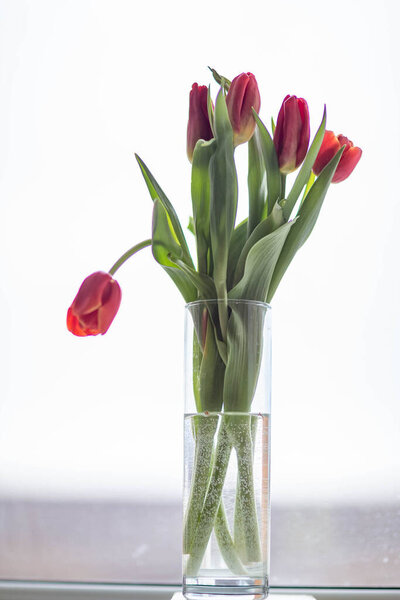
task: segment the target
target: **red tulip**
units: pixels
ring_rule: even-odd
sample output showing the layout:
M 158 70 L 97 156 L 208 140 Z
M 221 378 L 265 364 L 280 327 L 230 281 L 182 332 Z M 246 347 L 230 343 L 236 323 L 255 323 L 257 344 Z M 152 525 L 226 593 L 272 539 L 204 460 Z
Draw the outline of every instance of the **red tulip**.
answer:
M 213 134 L 209 120 L 207 102 L 208 91 L 207 86 L 200 86 L 196 83 L 193 83 L 189 98 L 189 116 L 187 130 L 187 154 L 191 163 L 196 142 L 200 139 L 207 141 L 213 138 Z
M 284 174 L 288 174 L 296 170 L 303 161 L 306 155 L 308 147 L 310 135 L 309 113 L 307 103 L 303 98 L 287 95 L 284 99 L 280 110 L 278 116 L 273 138 L 274 143 L 278 158 L 280 171 Z
M 109 273 L 99 271 L 92 274 L 84 280 L 72 304 L 68 310 L 67 317 L 67 326 L 69 331 L 77 336 L 83 336 L 103 334 L 108 330 L 118 310 L 121 299 L 121 290 L 117 281 L 113 279 Z
M 362 151 L 359 147 L 355 147 L 351 141 L 346 137 L 342 135 L 336 136 L 332 131 L 326 130 L 323 141 L 313 167 L 313 172 L 318 175 L 342 146 L 346 146 L 332 179 L 332 183 L 337 183 L 342 181 L 350 175 L 361 158 Z
M 256 123 L 252 111 L 252 107 L 258 113 L 261 103 L 259 91 L 255 76 L 251 73 L 242 73 L 233 79 L 226 97 L 226 102 L 228 111 L 234 134 L 234 145 L 236 146 L 242 143 L 249 141 L 253 135 Z

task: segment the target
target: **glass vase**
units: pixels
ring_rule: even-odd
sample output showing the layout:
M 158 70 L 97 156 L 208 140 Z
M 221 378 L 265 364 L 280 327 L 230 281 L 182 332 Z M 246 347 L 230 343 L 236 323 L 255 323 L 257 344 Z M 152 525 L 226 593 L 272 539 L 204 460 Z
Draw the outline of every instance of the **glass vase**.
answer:
M 205 598 L 231 597 L 247 599 L 266 598 L 268 591 L 270 518 L 269 498 L 270 456 L 270 397 L 271 347 L 270 306 L 256 301 L 232 300 L 224 301 L 208 300 L 192 302 L 186 306 L 185 327 L 185 406 L 184 429 L 184 503 L 183 546 L 183 595 L 190 600 Z

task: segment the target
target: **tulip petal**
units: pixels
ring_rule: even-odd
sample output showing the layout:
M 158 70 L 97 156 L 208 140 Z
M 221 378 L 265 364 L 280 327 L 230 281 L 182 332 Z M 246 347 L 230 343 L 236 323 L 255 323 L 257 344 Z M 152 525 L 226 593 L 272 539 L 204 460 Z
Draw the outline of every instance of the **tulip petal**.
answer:
M 106 333 L 114 319 L 119 308 L 121 300 L 121 290 L 118 282 L 112 279 L 104 290 L 102 300 L 102 305 L 98 312 L 98 323 L 97 327 L 100 333 L 104 335 Z
M 107 285 L 110 278 L 110 274 L 100 271 L 92 274 L 85 279 L 78 291 L 73 303 L 75 314 L 86 314 L 98 309 L 101 305 L 101 300 L 104 289 Z
M 337 168 L 334 176 L 331 183 L 338 183 L 342 181 L 347 178 L 351 174 L 358 163 L 360 159 L 362 154 L 362 150 L 357 147 L 353 146 L 347 150 L 345 150 L 341 160 Z
M 336 136 L 333 131 L 327 130 L 326 129 L 323 141 L 321 147 L 314 164 L 313 168 L 313 172 L 318 176 L 324 168 L 330 161 L 337 152 L 341 146 L 340 142 Z

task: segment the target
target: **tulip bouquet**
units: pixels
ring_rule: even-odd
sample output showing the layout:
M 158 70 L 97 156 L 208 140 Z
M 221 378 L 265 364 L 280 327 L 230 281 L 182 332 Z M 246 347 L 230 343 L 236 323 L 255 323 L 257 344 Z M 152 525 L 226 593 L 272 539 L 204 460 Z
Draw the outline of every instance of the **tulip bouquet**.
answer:
M 345 137 L 326 130 L 326 111 L 311 143 L 309 113 L 306 101 L 293 95 L 286 96 L 270 133 L 258 114 L 260 109 L 260 95 L 255 76 L 250 73 L 242 73 L 231 81 L 210 69 L 220 87 L 214 106 L 209 88 L 194 83 L 190 92 L 187 134 L 187 154 L 192 166 L 191 189 L 193 214 L 188 227 L 196 242 L 197 262 L 192 259 L 183 230 L 172 204 L 142 159 L 136 157 L 153 203 L 152 233 L 150 238 L 132 247 L 113 266 L 108 273 L 98 272 L 86 278 L 68 311 L 67 322 L 69 331 L 79 336 L 105 334 L 120 306 L 121 290 L 113 276 L 119 267 L 140 249 L 150 246 L 154 257 L 172 279 L 187 303 L 198 300 L 219 302 L 206 310 L 193 338 L 193 385 L 197 413 L 249 415 L 259 369 L 259 352 L 255 351 L 251 358 L 243 356 L 247 333 L 239 316 L 228 306 L 231 300 L 246 300 L 269 303 L 290 263 L 313 229 L 329 186 L 347 179 L 361 157 L 361 150 Z M 232 538 L 221 498 L 223 476 L 233 447 L 238 458 L 252 445 L 252 421 L 245 416 L 240 441 L 228 416 L 217 430 L 217 421 L 194 422 L 195 454 L 203 457 L 202 463 L 194 466 L 184 528 L 184 553 L 186 557 L 186 575 L 195 577 L 199 570 L 211 534 L 214 530 L 224 561 L 231 571 L 240 575 L 248 572 L 248 565 L 261 561 L 258 525 L 253 498 L 251 463 L 238 476 L 239 480 L 235 525 L 244 533 L 242 543 Z M 238 183 L 235 162 L 235 147 L 248 143 L 248 218 L 237 224 Z M 286 190 L 286 177 L 299 168 L 290 190 Z M 222 445 L 222 439 L 229 439 L 229 444 Z

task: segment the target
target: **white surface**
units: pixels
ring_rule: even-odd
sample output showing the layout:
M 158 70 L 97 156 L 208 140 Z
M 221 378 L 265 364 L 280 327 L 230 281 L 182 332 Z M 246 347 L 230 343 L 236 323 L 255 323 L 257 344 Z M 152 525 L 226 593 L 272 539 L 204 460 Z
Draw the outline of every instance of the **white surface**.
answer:
M 209 83 L 208 63 L 230 77 L 243 70 L 255 72 L 262 95 L 261 116 L 268 125 L 288 92 L 308 99 L 314 133 L 326 101 L 329 128 L 348 135 L 365 153 L 351 178 L 330 189 L 315 231 L 291 266 L 273 303 L 273 496 L 282 501 L 395 501 L 400 496 L 400 371 L 397 366 L 400 347 L 400 286 L 398 269 L 400 209 L 397 188 L 399 158 L 399 2 L 337 0 L 328 18 L 317 0 L 277 2 L 250 1 L 245 18 L 241 2 L 205 0 L 200 7 L 182 0 L 137 2 L 129 0 L 72 0 L 63 3 L 50 0 L 2 0 L 0 10 L 0 187 L 2 231 L 0 237 L 0 306 L 2 318 L 0 345 L 0 489 L 4 495 L 165 497 L 181 494 L 182 331 L 183 303 L 170 280 L 146 250 L 117 273 L 123 292 L 122 308 L 106 337 L 91 339 L 74 339 L 65 329 L 65 313 L 83 278 L 96 269 L 106 269 L 130 246 L 150 235 L 152 206 L 133 154 L 135 150 L 144 158 L 175 206 L 185 229 L 190 212 L 190 167 L 184 154 L 188 95 L 192 82 Z M 246 182 L 242 176 L 239 219 L 246 210 Z M 237 149 L 241 175 L 245 166 L 245 148 Z

